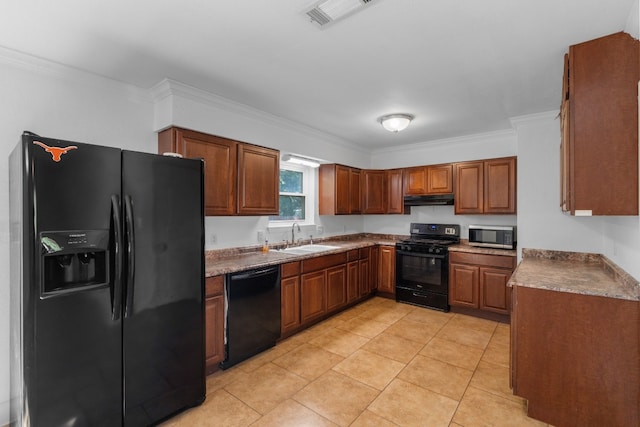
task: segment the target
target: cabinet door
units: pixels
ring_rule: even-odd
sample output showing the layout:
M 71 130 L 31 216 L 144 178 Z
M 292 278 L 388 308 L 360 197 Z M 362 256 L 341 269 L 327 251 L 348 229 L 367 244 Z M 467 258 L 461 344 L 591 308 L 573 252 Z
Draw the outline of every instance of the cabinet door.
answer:
M 384 214 L 386 211 L 386 171 L 382 170 L 362 170 L 363 188 L 363 214 Z
M 223 276 L 208 277 L 205 282 L 205 360 L 206 370 L 208 374 L 217 370 L 220 362 L 224 360 L 224 292 L 224 280 Z
M 300 297 L 301 303 L 301 324 L 304 324 L 323 315 L 327 311 L 325 270 L 305 274 L 301 276 L 301 293 Z
M 563 212 L 569 212 L 573 211 L 573 203 L 571 195 L 572 183 L 573 183 L 570 156 L 570 126 L 569 117 L 570 101 L 566 100 L 562 103 L 560 115 L 561 135 L 561 146 L 560 155 L 561 163 L 560 167 L 561 183 L 561 188 L 560 192 L 561 196 L 560 204 Z
M 430 166 L 427 169 L 427 194 L 449 193 L 453 193 L 453 165 L 449 164 L 448 165 Z
M 502 314 L 509 314 L 510 310 L 510 301 L 509 290 L 507 283 L 512 273 L 511 270 L 484 268 L 480 267 L 479 308 L 485 310 L 495 312 Z
M 223 294 L 205 298 L 205 332 L 206 330 L 205 348 L 206 368 L 208 374 L 218 369 L 218 364 L 224 360 L 224 299 Z
M 423 195 L 428 192 L 427 181 L 427 167 L 423 166 L 418 167 L 406 168 L 404 171 L 404 195 Z
M 388 189 L 387 194 L 387 206 L 386 213 L 393 214 L 402 214 L 404 210 L 403 191 L 403 172 L 401 169 L 387 170 L 387 185 Z
M 347 284 L 346 269 L 345 265 L 340 265 L 326 270 L 327 307 L 327 311 L 333 311 L 347 304 Z
M 456 179 L 455 214 L 474 214 L 483 213 L 484 205 L 484 185 L 483 162 L 469 162 L 465 163 L 460 163 L 456 164 Z
M 281 280 L 281 332 L 283 335 L 287 332 L 294 330 L 300 326 L 300 279 L 298 275 Z
M 374 246 L 370 248 L 370 276 L 369 280 L 370 284 L 371 291 L 376 290 L 378 286 L 379 266 L 379 246 Z
M 484 207 L 483 212 L 486 214 L 516 214 L 516 158 L 505 158 L 501 159 L 488 160 L 484 162 Z
M 349 303 L 359 298 L 359 263 L 356 259 L 356 261 L 352 261 L 347 264 L 347 302 Z
M 319 190 L 319 215 L 332 215 L 357 214 L 361 213 L 362 208 L 361 185 L 361 171 L 357 169 L 335 164 L 322 164 L 319 169 L 319 182 L 318 186 Z
M 367 258 L 359 260 L 359 293 L 360 297 L 368 296 L 372 291 L 370 279 L 370 261 L 368 257 Z
M 479 277 L 479 267 L 451 263 L 450 266 L 449 283 L 450 299 L 449 304 L 452 305 L 475 308 L 479 307 L 478 299 Z
M 350 168 L 339 165 L 335 165 L 335 214 L 350 214 L 351 197 L 349 193 L 350 177 Z
M 395 247 L 391 246 L 379 246 L 379 266 L 378 285 L 377 287 L 378 291 L 388 294 L 395 294 Z
M 279 151 L 246 144 L 238 144 L 238 213 L 245 215 L 278 215 L 279 211 Z
M 223 138 L 192 131 L 176 128 L 171 128 L 159 133 L 159 152 L 174 151 L 188 158 L 200 158 L 205 160 L 205 214 L 209 216 L 218 215 L 234 215 L 236 207 L 236 176 L 237 154 L 237 142 Z
M 349 168 L 349 185 L 347 191 L 349 195 L 349 214 L 360 214 L 362 210 L 362 204 L 361 181 L 361 172 L 359 169 Z

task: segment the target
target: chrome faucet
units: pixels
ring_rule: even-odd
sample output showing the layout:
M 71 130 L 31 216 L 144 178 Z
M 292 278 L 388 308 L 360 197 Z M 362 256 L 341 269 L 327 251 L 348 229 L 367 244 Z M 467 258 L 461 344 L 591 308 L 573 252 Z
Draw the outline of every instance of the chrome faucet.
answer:
M 291 245 L 294 246 L 295 244 L 295 228 L 296 226 L 299 233 L 301 231 L 300 227 L 297 222 L 294 222 L 292 225 L 291 238 Z

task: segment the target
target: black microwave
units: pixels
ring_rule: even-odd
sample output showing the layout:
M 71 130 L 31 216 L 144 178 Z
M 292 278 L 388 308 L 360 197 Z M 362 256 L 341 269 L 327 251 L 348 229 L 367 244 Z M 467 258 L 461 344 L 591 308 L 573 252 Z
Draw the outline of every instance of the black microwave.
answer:
M 511 226 L 469 225 L 469 245 L 473 246 L 504 249 L 515 249 L 517 244 L 517 226 Z

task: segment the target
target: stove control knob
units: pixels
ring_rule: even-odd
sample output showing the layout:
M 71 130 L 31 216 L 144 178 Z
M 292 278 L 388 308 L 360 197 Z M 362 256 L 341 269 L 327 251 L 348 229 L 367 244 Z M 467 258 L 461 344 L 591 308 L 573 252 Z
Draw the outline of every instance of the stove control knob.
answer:
M 433 253 L 434 252 L 434 248 L 432 247 L 431 246 L 428 250 L 429 253 Z
M 442 248 L 436 248 L 435 251 L 436 254 L 440 254 L 442 250 L 440 249 Z

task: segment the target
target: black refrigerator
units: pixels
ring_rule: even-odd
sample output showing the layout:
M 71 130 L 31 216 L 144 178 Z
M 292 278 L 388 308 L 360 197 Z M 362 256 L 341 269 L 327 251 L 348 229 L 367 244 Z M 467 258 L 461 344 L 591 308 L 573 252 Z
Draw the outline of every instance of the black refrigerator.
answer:
M 204 330 L 204 239 L 203 162 L 46 138 L 26 132 L 10 156 L 11 286 L 11 422 L 17 426 L 144 426 L 156 424 L 183 410 L 205 401 Z

